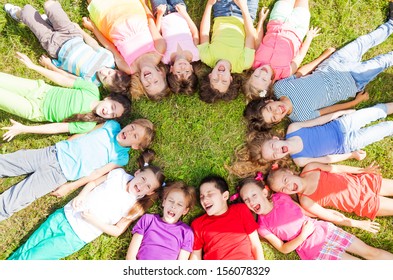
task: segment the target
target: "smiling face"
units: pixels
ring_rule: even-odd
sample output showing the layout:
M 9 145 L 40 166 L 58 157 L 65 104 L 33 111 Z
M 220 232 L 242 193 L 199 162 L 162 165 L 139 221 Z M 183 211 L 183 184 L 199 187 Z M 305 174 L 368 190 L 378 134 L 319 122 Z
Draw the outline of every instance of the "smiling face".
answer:
M 229 196 L 228 190 L 223 193 L 216 187 L 214 183 L 205 183 L 200 186 L 200 201 L 201 205 L 206 212 L 210 216 L 216 216 L 220 215 L 224 213 L 228 210 L 227 200 Z
M 273 83 L 273 72 L 272 68 L 268 65 L 263 65 L 255 69 L 251 76 L 249 81 L 251 86 L 258 92 L 262 91 L 263 90 L 268 90 L 269 86 Z
M 134 149 L 140 149 L 141 143 L 145 140 L 146 130 L 143 126 L 142 126 L 138 124 L 132 123 L 125 127 L 117 134 L 116 139 L 121 146 L 126 147 L 130 147 Z
M 181 58 L 182 59 L 177 59 L 170 68 L 170 72 L 175 75 L 178 79 L 188 79 L 191 75 L 193 72 L 193 68 L 191 64 L 187 59 Z
M 287 143 L 285 140 L 281 140 L 277 137 L 274 136 L 273 138 L 264 142 L 262 146 L 262 158 L 267 161 L 272 161 L 283 158 L 288 155 L 290 154 L 289 148 Z
M 104 88 L 110 88 L 119 80 L 120 72 L 119 70 L 111 69 L 113 68 L 104 67 L 95 73 L 102 84 Z
M 106 98 L 100 101 L 99 101 L 97 105 L 94 110 L 95 110 L 95 113 L 101 117 L 106 119 L 110 119 L 117 118 L 122 116 L 124 112 L 124 108 L 122 104 L 109 98 Z
M 182 215 L 188 214 L 187 213 L 189 209 L 188 206 L 188 202 L 183 191 L 179 190 L 174 190 L 170 192 L 169 192 L 165 199 L 163 201 L 163 214 L 162 218 L 166 223 L 173 224 L 178 222 Z
M 241 198 L 250 210 L 259 215 L 262 214 L 266 214 L 268 207 L 271 203 L 268 199 L 268 191 L 265 189 L 260 188 L 259 186 L 253 183 L 247 183 L 241 188 L 240 193 Z
M 165 74 L 159 67 L 147 65 L 148 66 L 143 66 L 140 71 L 140 80 L 145 90 L 148 94 L 149 95 L 153 95 L 153 96 L 160 93 L 164 91 L 167 86 Z
M 160 184 L 155 175 L 150 169 L 146 169 L 142 171 L 140 170 L 139 170 L 135 172 L 134 177 L 132 180 L 127 183 L 127 187 L 126 188 L 127 192 L 131 193 L 140 198 L 146 195 L 151 195 L 160 185 Z
M 299 193 L 304 191 L 304 186 L 302 182 L 301 177 L 298 176 L 293 174 L 290 170 L 285 169 L 281 169 L 277 171 L 276 170 L 270 181 L 270 186 L 273 191 L 285 193 L 290 195 L 293 194 Z
M 217 90 L 221 93 L 226 93 L 229 87 L 229 86 L 233 79 L 231 75 L 231 66 L 229 62 L 225 60 L 221 60 L 216 63 L 216 64 L 212 71 L 209 75 L 209 78 L 211 87 Z
M 283 102 L 281 101 L 277 101 L 269 100 L 265 106 L 261 109 L 262 111 L 262 115 L 265 122 L 269 124 L 273 123 L 277 123 L 284 119 L 286 115 L 288 115 L 290 110 L 287 105 Z

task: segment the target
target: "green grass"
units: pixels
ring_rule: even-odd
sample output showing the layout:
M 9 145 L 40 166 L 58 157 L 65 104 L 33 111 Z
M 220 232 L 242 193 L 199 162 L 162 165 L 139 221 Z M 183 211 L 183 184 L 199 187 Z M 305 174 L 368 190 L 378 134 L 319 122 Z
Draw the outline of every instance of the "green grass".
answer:
M 143 99 L 133 103 L 133 117 L 147 117 L 157 126 L 157 136 L 152 147 L 158 154 L 156 163 L 164 168 L 165 173 L 169 180 L 182 180 L 197 188 L 200 180 L 206 175 L 213 173 L 219 174 L 228 179 L 233 190 L 237 179 L 230 175 L 224 165 L 230 165 L 234 157 L 234 151 L 244 143 L 245 129 L 242 113 L 245 105 L 245 100 L 242 95 L 232 102 L 209 105 L 201 102 L 196 94 L 190 97 L 175 95 L 157 103 Z M 325 49 L 332 46 L 337 48 L 372 30 L 385 21 L 387 0 L 316 0 L 310 1 L 311 25 L 322 27 L 322 34 L 315 39 L 305 59 L 305 63 L 315 58 Z M 15 214 L 10 218 L 0 223 L 0 259 L 5 259 L 30 236 L 33 231 L 56 209 L 61 207 L 77 194 L 76 192 L 64 198 L 60 199 L 48 195 L 41 198 L 28 207 Z M 4 11 L 0 11 L 0 71 L 27 78 L 38 79 L 39 75 L 25 68 L 15 57 L 15 51 L 24 52 L 36 61 L 44 51 L 28 28 L 11 20 Z M 131 237 L 129 229 L 121 237 L 115 238 L 105 234 L 66 259 L 124 259 Z M 369 156 L 362 162 L 346 161 L 349 165 L 366 166 L 375 160 L 381 165 L 382 173 L 385 178 L 393 178 L 392 155 L 393 140 L 388 138 L 365 148 Z M 0 142 L 0 153 L 8 153 L 23 149 L 41 148 L 55 143 L 68 137 L 68 135 L 44 136 L 24 135 L 18 137 L 10 143 Z M 392 217 L 376 218 L 381 225 L 381 231 L 376 235 L 350 228 L 345 228 L 370 245 L 388 250 L 393 253 Z M 367 86 L 371 99 L 358 108 L 393 100 L 393 69 L 389 69 Z M 87 16 L 86 2 L 79 0 L 62 0 L 61 4 L 72 20 L 80 24 L 82 16 Z M 190 15 L 198 26 L 205 6 L 199 0 L 186 1 Z M 284 255 L 278 252 L 267 243 L 262 242 L 266 259 L 299 259 L 295 253 Z M 386 42 L 368 52 L 364 59 L 393 50 L 393 38 L 389 38 Z M 0 111 L 0 127 L 7 126 L 11 117 L 26 124 L 32 123 Z M 22 178 L 0 178 L 0 193 L 4 190 Z M 203 212 L 198 206 L 183 220 L 188 223 Z M 130 172 L 134 171 L 137 154 L 132 152 L 130 162 L 125 168 Z M 28 1 L 42 12 L 43 1 Z M 264 5 L 272 8 L 274 0 L 260 2 L 260 6 Z M 12 3 L 23 5 L 28 2 L 19 0 Z M 160 211 L 157 205 L 152 208 L 151 212 Z M 0 0 L 1 7 L 7 1 Z

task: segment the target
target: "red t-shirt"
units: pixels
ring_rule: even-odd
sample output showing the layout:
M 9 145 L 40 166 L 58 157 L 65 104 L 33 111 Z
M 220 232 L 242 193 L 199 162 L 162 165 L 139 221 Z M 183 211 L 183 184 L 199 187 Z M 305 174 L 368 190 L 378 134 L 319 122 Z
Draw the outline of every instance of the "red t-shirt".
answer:
M 230 205 L 228 211 L 221 215 L 217 216 L 209 216 L 206 214 L 194 220 L 191 225 L 194 232 L 194 241 L 193 250 L 203 250 L 203 260 L 219 260 L 223 259 L 232 260 L 247 260 L 254 259 L 251 249 L 251 243 L 248 235 L 257 230 L 258 226 L 251 213 L 245 204 L 233 204 L 235 205 Z

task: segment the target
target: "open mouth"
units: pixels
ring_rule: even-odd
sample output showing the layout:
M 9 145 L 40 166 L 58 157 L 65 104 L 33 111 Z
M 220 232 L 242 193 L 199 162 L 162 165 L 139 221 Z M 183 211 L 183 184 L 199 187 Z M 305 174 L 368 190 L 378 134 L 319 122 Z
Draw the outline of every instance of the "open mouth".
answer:
M 283 146 L 282 148 L 282 152 L 285 153 L 289 152 L 288 151 L 288 147 L 287 146 Z
M 151 76 L 152 75 L 150 71 L 145 71 L 143 74 L 144 78 L 147 78 Z
M 297 184 L 295 182 L 293 185 L 293 191 L 296 191 L 294 192 L 298 191 L 298 187 L 299 188 Z
M 259 211 L 261 207 L 260 204 L 257 204 L 257 205 L 253 207 L 254 212 L 258 212 Z
M 281 105 L 279 107 L 282 115 L 283 114 L 285 113 L 285 106 Z
M 207 211 L 212 208 L 213 205 L 211 204 L 209 205 L 205 205 L 205 211 Z
M 218 67 L 218 71 L 223 72 L 225 71 L 225 66 L 221 65 Z
M 134 189 L 136 193 L 140 192 L 140 190 L 137 185 L 134 185 Z
M 171 211 L 169 211 L 167 212 L 168 216 L 169 216 L 173 218 L 175 217 L 175 213 Z

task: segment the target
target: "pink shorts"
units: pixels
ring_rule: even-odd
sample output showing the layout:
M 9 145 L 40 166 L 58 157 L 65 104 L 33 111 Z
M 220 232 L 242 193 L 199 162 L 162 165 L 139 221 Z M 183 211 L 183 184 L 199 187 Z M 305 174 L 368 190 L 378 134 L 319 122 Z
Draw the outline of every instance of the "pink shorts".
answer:
M 334 225 L 330 223 L 329 228 L 330 235 L 329 233 L 326 243 L 323 246 L 316 260 L 339 260 L 343 257 L 341 256 L 352 243 L 354 239 L 353 235 Z

